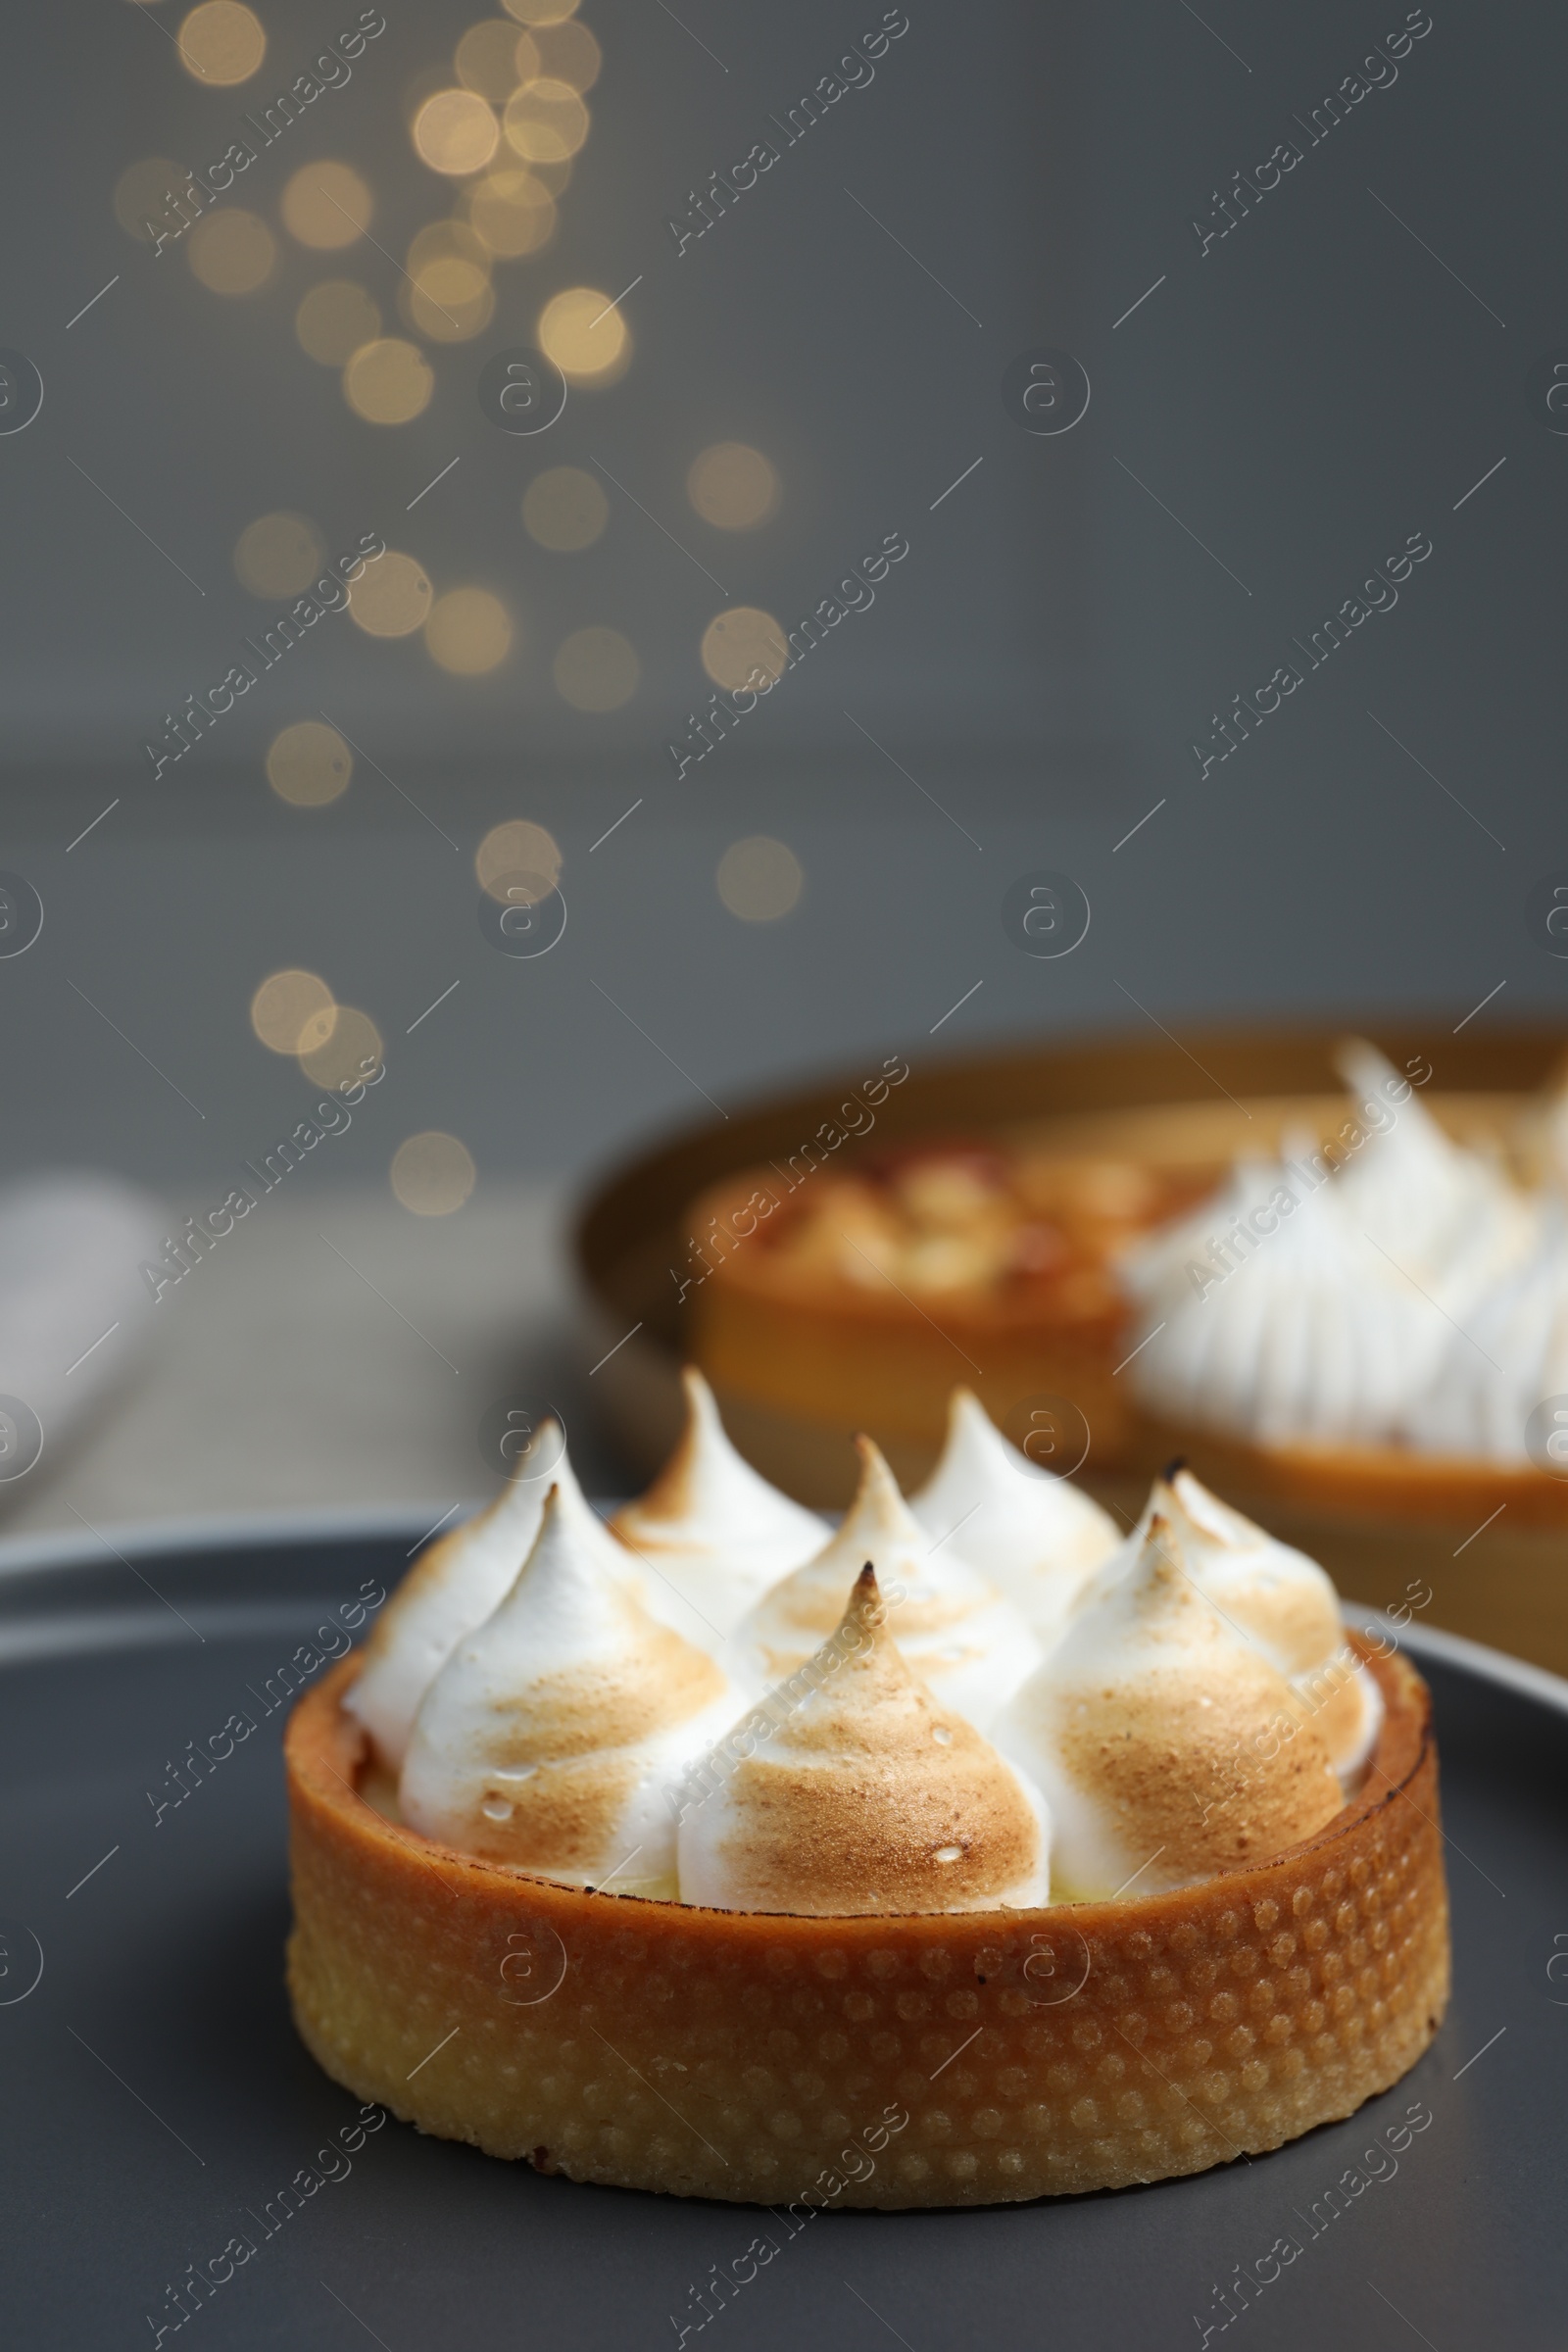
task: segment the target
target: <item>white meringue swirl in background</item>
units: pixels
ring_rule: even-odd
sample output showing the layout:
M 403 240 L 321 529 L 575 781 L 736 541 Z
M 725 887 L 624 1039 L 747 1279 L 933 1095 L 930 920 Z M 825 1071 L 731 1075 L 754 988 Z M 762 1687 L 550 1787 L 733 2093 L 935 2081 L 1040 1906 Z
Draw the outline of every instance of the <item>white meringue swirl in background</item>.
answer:
M 1332 1175 L 1309 1137 L 1289 1138 L 1284 1157 L 1243 1159 L 1213 1201 L 1128 1254 L 1123 1283 L 1144 1311 L 1131 1375 L 1143 1402 L 1167 1421 L 1204 1426 L 1260 1443 L 1427 1444 L 1411 1408 L 1433 1389 L 1466 1328 L 1532 1247 L 1540 1213 L 1489 1160 L 1450 1140 L 1375 1048 L 1355 1043 L 1341 1050 L 1341 1065 L 1361 1091 L 1355 1128 L 1364 1138 Z

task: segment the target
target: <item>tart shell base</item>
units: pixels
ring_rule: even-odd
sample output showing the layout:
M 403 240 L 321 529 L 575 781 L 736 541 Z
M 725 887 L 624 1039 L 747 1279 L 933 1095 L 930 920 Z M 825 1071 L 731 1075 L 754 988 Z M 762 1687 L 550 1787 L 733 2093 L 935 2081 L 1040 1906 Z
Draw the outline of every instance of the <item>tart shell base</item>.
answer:
M 1448 1997 L 1448 1936 L 1429 1693 L 1397 1655 L 1372 1662 L 1389 1707 L 1373 1765 L 1361 1793 L 1314 1838 L 1256 1868 L 1151 1899 L 1028 1911 L 880 1919 L 738 1915 L 568 1888 L 464 1857 L 385 1819 L 359 1795 L 366 1737 L 338 1703 L 358 1665 L 350 1658 L 298 1702 L 286 1736 L 295 1915 L 287 1977 L 298 2031 L 329 2076 L 424 2131 L 588 2181 L 744 2202 L 894 2208 L 996 2203 L 1155 2180 L 1273 2148 L 1391 2086 L 1428 2047 Z

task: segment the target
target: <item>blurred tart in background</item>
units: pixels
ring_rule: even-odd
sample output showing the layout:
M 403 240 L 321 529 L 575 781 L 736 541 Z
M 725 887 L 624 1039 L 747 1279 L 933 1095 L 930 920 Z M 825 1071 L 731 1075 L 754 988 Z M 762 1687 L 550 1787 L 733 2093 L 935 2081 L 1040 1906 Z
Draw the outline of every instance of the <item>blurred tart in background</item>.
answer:
M 1121 1252 L 1210 1190 L 1216 1171 L 968 1142 L 938 1140 L 862 1156 L 850 1171 L 810 1170 L 796 1181 L 772 1162 L 727 1179 L 702 1196 L 693 1209 L 694 1248 L 687 1304 L 692 1350 L 718 1393 L 743 1446 L 755 1415 L 838 1429 L 865 1426 L 904 1476 L 927 1465 L 942 1440 L 953 1384 L 968 1372 L 998 1426 L 1024 1400 L 1069 1398 L 1082 1424 L 1080 1444 L 1065 1427 L 1047 1431 L 1030 1449 L 1042 1467 L 1073 1469 L 1088 1449 L 1097 1466 L 1117 1462 L 1127 1442 L 1126 1398 L 1111 1383 L 1128 1310 L 1114 1269 Z

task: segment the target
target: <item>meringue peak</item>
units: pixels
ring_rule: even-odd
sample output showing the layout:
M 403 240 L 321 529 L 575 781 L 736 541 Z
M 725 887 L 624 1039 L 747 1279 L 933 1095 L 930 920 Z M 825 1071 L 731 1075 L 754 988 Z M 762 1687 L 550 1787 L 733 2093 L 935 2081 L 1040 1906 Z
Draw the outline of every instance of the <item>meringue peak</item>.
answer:
M 411 1826 L 477 1856 L 571 1880 L 600 1881 L 636 1851 L 639 1867 L 620 1883 L 624 1891 L 671 1881 L 674 1839 L 663 1800 L 664 1785 L 733 1715 L 738 1699 L 712 1658 L 653 1618 L 608 1571 L 554 1487 L 547 1497 L 537 1541 L 508 1593 L 490 1618 L 459 1642 L 420 1704 L 403 1770 L 399 1801 Z
M 787 1682 L 771 1689 L 727 1742 L 739 1759 L 720 1788 L 684 1814 L 679 1835 L 681 1899 L 724 1909 L 815 1914 L 930 1912 L 1038 1903 L 1047 1899 L 1048 1822 L 1038 1794 L 957 1711 L 945 1707 L 910 1670 L 894 1640 L 872 1563 L 859 1570 L 833 1635 Z
M 382 1764 L 394 1772 L 401 1766 L 421 1697 L 464 1635 L 484 1621 L 510 1591 L 539 1533 L 549 1488 L 555 1484 L 558 1512 L 610 1575 L 635 1592 L 642 1580 L 632 1556 L 615 1544 L 584 1496 L 568 1461 L 562 1426 L 552 1416 L 541 1423 L 511 1480 L 484 1510 L 427 1545 L 392 1596 L 364 1648 L 361 1671 L 343 1703 L 368 1730 Z
M 1042 1787 L 1055 1825 L 1054 1862 L 1061 1889 L 1072 1899 L 1113 1899 L 1136 1879 L 1140 1894 L 1185 1886 L 1281 1851 L 1326 1825 L 1344 1802 L 1328 1750 L 1307 1707 L 1283 1675 L 1230 1622 L 1193 1577 L 1177 1520 L 1156 1506 L 1149 1512 L 1127 1570 L 1076 1620 L 1059 1647 L 1015 1696 L 997 1728 L 998 1743 Z
M 740 1624 L 736 1634 L 749 1671 L 762 1684 L 779 1681 L 808 1658 L 841 1622 L 846 1586 L 871 1562 L 905 1658 L 934 1692 L 982 1728 L 1043 1653 L 1023 1617 L 952 1544 L 933 1544 L 910 1510 L 878 1447 L 863 1434 L 856 1440 L 861 1471 L 856 1495 L 838 1531 L 808 1560 L 772 1588 Z
M 688 1366 L 682 1372 L 686 1416 L 676 1447 L 648 1490 L 619 1512 L 612 1523 L 614 1534 L 655 1572 L 647 1595 L 650 1608 L 695 1640 L 717 1642 L 727 1638 L 741 1616 L 774 1583 L 819 1548 L 826 1531 L 822 1520 L 769 1484 L 742 1456 L 726 1435 L 710 1388 L 697 1369 Z
M 1278 1540 L 1211 1492 L 1185 1467 L 1173 1482 L 1157 1481 L 1150 1507 L 1164 1512 L 1179 1531 L 1184 1557 L 1194 1581 L 1229 1625 L 1286 1677 L 1309 1705 L 1343 1782 L 1352 1782 L 1367 1758 L 1383 1717 L 1383 1702 L 1375 1681 L 1348 1645 L 1336 1589 L 1324 1569 L 1301 1551 Z
M 971 1392 L 959 1386 L 951 1395 L 946 1445 L 934 1473 L 912 1499 L 912 1514 L 932 1538 L 957 1541 L 965 1554 L 1018 1607 L 1049 1646 L 1085 1579 L 1120 1543 L 1119 1531 L 1106 1513 L 1068 1479 L 1038 1466 L 1008 1441 Z

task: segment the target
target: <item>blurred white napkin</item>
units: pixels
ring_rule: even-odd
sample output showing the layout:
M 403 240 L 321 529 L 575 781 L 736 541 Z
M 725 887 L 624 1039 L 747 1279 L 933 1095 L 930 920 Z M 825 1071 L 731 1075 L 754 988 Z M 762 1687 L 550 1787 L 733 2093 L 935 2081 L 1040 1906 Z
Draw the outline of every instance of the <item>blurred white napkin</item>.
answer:
M 152 1296 L 139 1266 L 162 1255 L 167 1213 L 152 1197 L 115 1178 L 86 1172 L 64 1171 L 31 1177 L 0 1190 L 0 1502 L 14 1483 L 66 1446 L 129 1367 L 154 1329 Z

